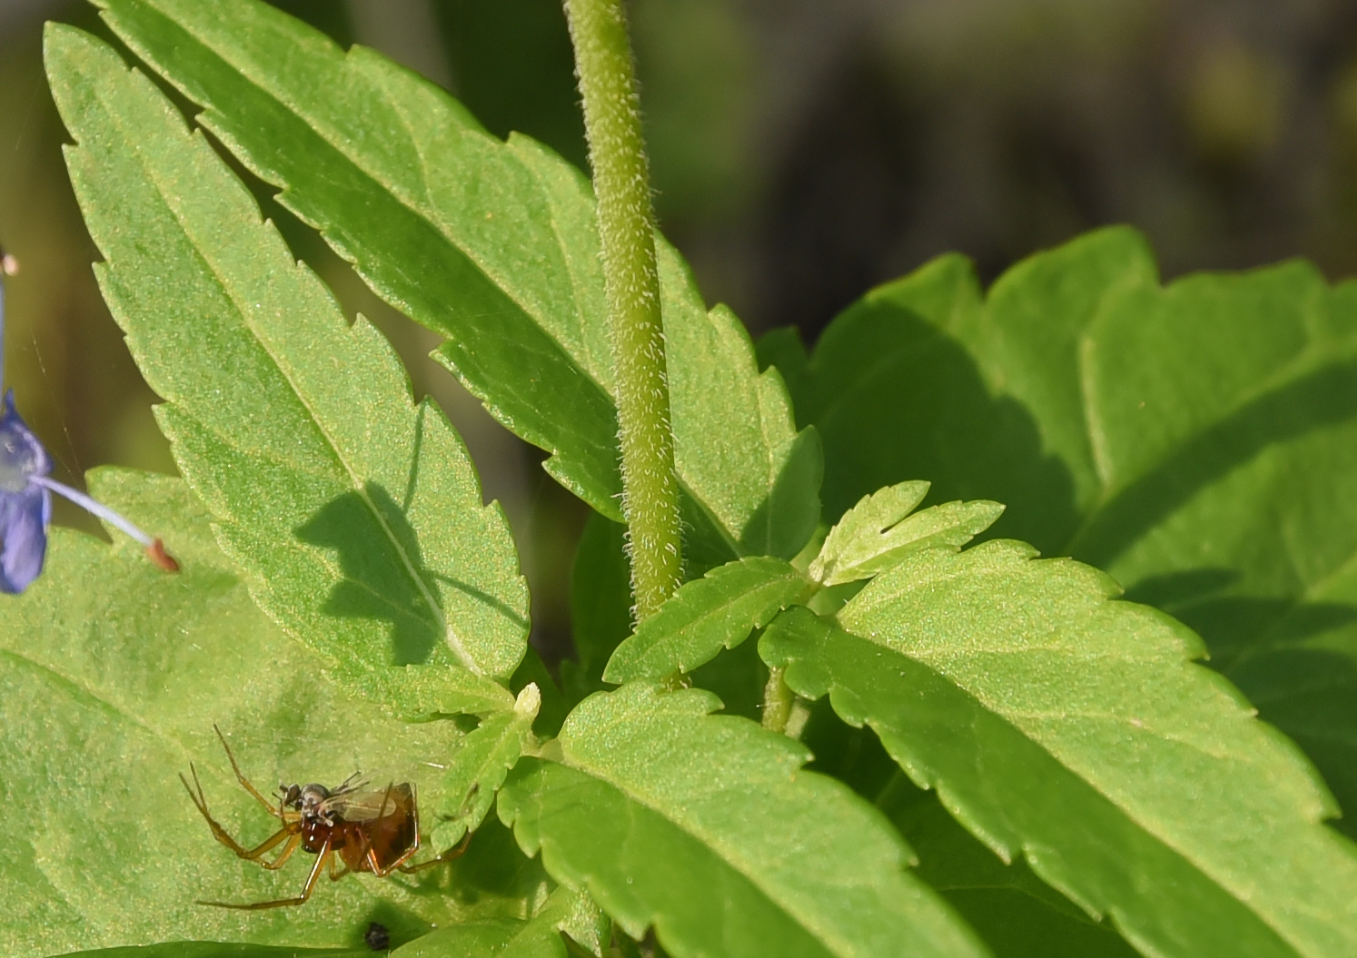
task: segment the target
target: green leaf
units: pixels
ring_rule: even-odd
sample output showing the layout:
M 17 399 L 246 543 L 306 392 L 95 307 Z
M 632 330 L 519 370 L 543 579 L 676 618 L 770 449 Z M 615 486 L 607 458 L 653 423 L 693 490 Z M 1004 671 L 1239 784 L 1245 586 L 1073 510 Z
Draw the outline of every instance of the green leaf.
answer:
M 828 696 L 807 704 L 810 715 L 800 738 L 817 756 L 809 768 L 839 778 L 882 810 L 916 852 L 915 874 L 938 892 L 966 920 L 998 958 L 1129 958 L 1136 953 L 1105 915 L 1100 922 L 1036 876 L 1021 856 L 1005 864 L 990 848 L 966 831 L 939 802 L 937 792 L 917 788 L 889 755 L 872 729 L 848 726 L 833 712 Z
M 1294 737 L 1320 767 L 1344 808 L 1357 809 L 1357 487 L 1357 283 L 1327 287 L 1313 267 L 1300 261 L 1247 273 L 1192 275 L 1161 288 L 1145 240 L 1129 229 L 1097 231 L 1017 265 L 983 299 L 969 264 L 953 255 L 872 292 L 831 324 L 809 357 L 787 333 L 760 344 L 764 360 L 777 362 L 792 386 L 799 420 L 819 428 L 826 447 L 825 503 L 830 517 L 881 486 L 924 475 L 941 498 L 996 499 L 1009 507 L 993 530 L 1103 567 L 1129 588 L 1131 597 L 1167 610 L 1203 635 L 1215 667 L 1237 683 L 1266 718 Z M 1357 836 L 1357 817 L 1334 823 Z
M 1095 920 L 1032 873 L 1024 858 L 1006 863 L 958 824 L 932 793 L 916 789 L 897 771 L 897 778 L 876 801 L 915 848 L 920 861 L 915 871 L 967 920 L 999 958 L 1133 958 L 1138 953 L 1117 933 L 1110 919 Z
M 517 762 L 526 743 L 530 740 L 532 726 L 541 704 L 541 694 L 536 684 L 529 684 L 519 696 L 512 710 L 490 715 L 474 730 L 465 736 L 452 756 L 443 784 L 444 801 L 440 808 L 439 823 L 432 835 L 435 851 L 441 853 L 453 847 L 469 832 L 474 832 L 486 816 L 508 772 Z
M 880 817 L 838 781 L 799 769 L 809 756 L 803 746 L 743 718 L 708 715 L 718 701 L 699 689 L 664 694 L 652 686 L 635 684 L 588 698 L 569 718 L 559 740 L 563 764 L 536 759 L 520 761 L 500 795 L 499 812 L 527 853 L 541 852 L 547 871 L 568 887 L 583 889 L 633 938 L 653 924 L 662 947 L 672 955 L 962 955 L 983 953 L 965 928 L 903 868 L 909 851 Z
M 994 502 L 947 503 L 910 514 L 928 492 L 929 482 L 912 481 L 886 488 L 862 499 L 830 530 L 818 555 L 807 571 L 811 578 L 828 586 L 832 586 L 868 578 L 893 565 L 906 554 L 941 545 L 960 547 L 994 523 L 1003 511 L 1003 506 Z
M 608 917 L 587 894 L 577 893 L 569 896 L 569 907 L 561 909 L 556 920 L 556 928 L 569 939 L 568 943 L 578 946 L 571 951 L 572 955 L 592 954 L 597 958 L 605 958 L 610 952 L 613 925 Z M 552 897 L 566 890 L 560 889 Z
M 177 941 L 151 945 L 119 947 L 67 953 L 61 958 L 370 958 L 371 950 L 341 950 L 267 946 L 237 943 L 191 941 Z
M 559 887 L 547 898 L 540 911 L 528 920 L 501 919 L 464 924 L 436 931 L 391 953 L 398 958 L 486 958 L 491 955 L 506 958 L 568 958 L 568 951 L 561 934 L 573 931 L 592 942 L 586 942 L 596 955 L 601 952 L 596 908 L 587 897 Z
M 1357 807 L 1357 501 L 1357 288 L 1350 283 L 1330 289 L 1309 264 L 1293 263 L 1236 277 L 1194 276 L 1164 289 L 1146 286 L 1109 298 L 1096 320 L 1097 348 L 1090 363 L 1100 385 L 1090 401 L 1107 434 L 1096 461 L 1104 477 L 1103 500 L 1068 547 L 1073 554 L 1106 567 L 1141 601 L 1154 602 L 1200 632 L 1211 649 L 1213 664 L 1239 686 L 1267 719 L 1297 739 L 1321 768 L 1349 814 Z M 1121 384 L 1109 381 L 1114 355 L 1134 365 L 1153 348 L 1177 351 L 1152 376 L 1140 371 Z M 1178 383 L 1186 355 L 1209 373 Z M 1335 824 L 1357 837 L 1357 821 L 1350 817 Z M 1126 408 L 1144 401 L 1142 422 Z
M 349 327 L 329 291 L 290 254 L 271 224 L 261 223 L 255 201 L 198 134 L 190 134 L 163 94 L 100 42 L 69 27 L 53 26 L 47 32 L 46 55 L 54 96 L 77 145 L 67 148 L 67 162 L 89 231 L 107 260 L 97 268 L 101 288 L 148 382 L 168 402 L 156 410 L 184 475 L 212 511 L 222 548 L 248 573 L 255 600 L 284 627 L 330 659 L 338 673 L 377 697 L 447 678 L 439 711 L 484 708 L 487 701 L 508 702 L 486 678 L 508 678 L 526 649 L 527 597 L 507 524 L 498 505 L 482 506 L 479 485 L 465 448 L 434 404 L 411 405 L 406 377 L 390 347 L 365 320 Z M 395 665 L 437 666 L 416 677 Z
M 764 359 L 786 370 L 800 422 L 817 426 L 826 447 L 825 514 L 836 518 L 861 497 L 888 485 L 921 476 L 931 479 L 934 494 L 948 499 L 992 499 L 1008 506 L 994 532 L 1029 540 L 1045 551 L 1057 551 L 1078 531 L 1082 510 L 1096 505 L 1102 495 L 1090 453 L 1097 424 L 1085 418 L 1087 329 L 1107 297 L 1155 282 L 1155 267 L 1142 239 L 1132 231 L 1120 228 L 1095 232 L 1017 265 L 997 281 L 986 300 L 968 260 L 954 253 L 938 258 L 908 276 L 874 289 L 833 321 L 808 357 L 794 335 L 770 335 L 760 347 Z M 1141 358 L 1141 367 L 1157 368 L 1163 359 L 1157 354 Z M 1121 369 L 1126 357 L 1112 356 Z
M 278 947 L 236 943 L 191 941 L 177 941 L 151 945 L 119 947 L 67 953 L 61 958 L 370 958 L 371 950 L 345 950 Z
M 437 355 L 504 425 L 552 454 L 546 469 L 595 509 L 620 521 L 615 411 L 594 206 L 587 182 L 576 169 L 527 137 L 492 138 L 441 89 L 367 49 L 355 47 L 346 54 L 320 34 L 263 3 L 243 0 L 211 9 L 191 0 L 99 0 L 109 26 L 140 56 L 206 110 L 197 118 L 255 174 L 283 188 L 278 199 L 323 235 L 377 293 L 417 321 L 449 338 Z M 785 389 L 776 371 L 759 374 L 748 335 L 728 309 L 707 311 L 679 254 L 661 240 L 658 247 L 676 460 L 697 555 L 712 566 L 742 553 L 794 556 L 818 522 L 819 443 L 796 434 Z
M 484 829 L 463 859 L 405 880 L 379 880 L 368 874 L 320 884 L 309 907 L 258 913 L 233 912 L 194 904 L 197 898 L 250 902 L 296 895 L 313 858 L 301 852 L 279 873 L 239 860 L 214 840 L 177 778 L 195 764 L 213 815 L 246 845 L 261 842 L 277 825 L 238 784 L 212 728 L 220 725 L 246 774 L 265 792 L 282 780 L 334 784 L 358 769 L 415 783 L 427 813 L 440 799 L 436 766 L 444 763 L 460 736 L 451 722 L 406 724 L 325 680 L 322 658 L 289 638 L 256 607 L 237 571 L 216 545 L 208 514 L 184 482 L 174 479 L 100 469 L 89 477 L 92 494 L 162 535 L 183 566 L 179 576 L 164 575 L 123 535 L 108 543 L 70 530 L 53 529 L 46 571 L 23 596 L 6 598 L 0 640 L 0 787 L 8 838 L 0 855 L 0 954 L 24 955 L 187 939 L 357 949 L 370 920 L 381 920 L 399 943 L 454 921 L 518 913 L 543 877 L 537 864 L 523 859 L 502 827 Z M 488 880 L 516 862 L 533 874 Z M 446 882 L 456 895 L 429 894 Z
M 805 577 L 785 561 L 766 557 L 748 557 L 711 570 L 702 578 L 685 583 L 661 608 L 615 649 L 603 674 L 604 681 L 617 684 L 642 679 L 661 679 L 676 672 L 688 673 L 714 658 L 722 648 L 731 649 L 745 640 L 753 629 L 761 628 L 772 616 L 809 590 Z
M 1005 860 L 1025 853 L 1034 871 L 1093 914 L 1109 914 L 1129 940 L 1151 954 L 1339 955 L 1357 948 L 1357 859 L 1351 845 L 1319 823 L 1335 811 L 1331 797 L 1293 745 L 1254 718 L 1236 691 L 1216 675 L 1187 661 L 1201 649 L 1193 633 L 1151 608 L 1108 600 L 1118 589 L 1104 574 L 1069 560 L 1033 561 L 1030 546 L 997 540 L 960 553 L 916 553 L 875 579 L 838 614 L 843 629 L 798 608 L 779 616 L 765 632 L 760 648 L 770 665 L 785 667 L 788 686 L 810 699 L 829 693 L 836 711 L 852 725 L 870 724 L 908 775 L 923 788 L 936 787 L 943 802 L 963 824 Z M 1229 796 L 1223 808 L 1203 797 Z

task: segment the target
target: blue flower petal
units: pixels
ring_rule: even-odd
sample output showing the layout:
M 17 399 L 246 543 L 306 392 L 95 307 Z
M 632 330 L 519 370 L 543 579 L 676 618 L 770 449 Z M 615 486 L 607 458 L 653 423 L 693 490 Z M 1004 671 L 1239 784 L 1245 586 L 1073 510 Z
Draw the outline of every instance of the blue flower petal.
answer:
M 11 390 L 4 397 L 0 421 L 0 592 L 20 593 L 42 572 L 47 540 L 47 529 L 51 515 L 51 500 L 49 491 L 29 481 L 35 476 L 44 476 L 51 471 L 51 461 L 45 449 L 18 415 Z
M 32 476 L 46 476 L 51 472 L 52 462 L 40 440 L 31 432 L 17 412 L 12 391 L 4 393 L 3 410 L 0 414 L 0 494 L 20 492 L 28 488 Z
M 32 486 L 19 493 L 0 492 L 0 592 L 20 593 L 42 572 L 47 542 L 47 527 L 50 521 L 51 509 L 50 492 L 38 486 Z

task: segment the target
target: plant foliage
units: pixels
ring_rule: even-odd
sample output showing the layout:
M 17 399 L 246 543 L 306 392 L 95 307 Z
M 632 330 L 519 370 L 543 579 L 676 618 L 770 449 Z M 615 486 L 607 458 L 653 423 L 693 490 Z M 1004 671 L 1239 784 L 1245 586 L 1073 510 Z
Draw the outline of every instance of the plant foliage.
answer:
M 656 237 L 687 580 L 653 615 L 633 623 L 622 528 L 614 379 L 592 191 L 578 170 L 525 136 L 498 141 L 443 91 L 367 49 L 347 50 L 258 0 L 98 0 L 106 23 L 134 58 L 73 27 L 50 26 L 45 51 L 53 92 L 72 141 L 65 158 L 100 262 L 99 283 L 149 384 L 183 479 L 101 470 L 90 485 L 168 540 L 184 572 L 164 577 L 125 546 L 57 529 L 46 574 L 21 597 L 6 597 L 0 774 L 13 828 L 0 865 L 9 953 L 226 956 L 354 954 L 370 921 L 388 927 L 396 955 L 1111 955 L 1345 956 L 1357 953 L 1357 849 L 1329 820 L 1357 803 L 1357 498 L 1357 285 L 1327 286 L 1306 263 L 1160 284 L 1146 245 L 1127 228 L 1100 231 L 1019 264 L 984 293 L 964 258 L 949 255 L 864 296 L 808 351 L 786 330 L 752 344 L 736 316 L 705 305 L 677 251 Z M 528 647 L 527 594 L 503 511 L 485 503 L 466 448 L 435 405 L 415 402 L 392 349 L 363 318 L 348 323 L 328 290 L 288 249 L 224 159 L 146 74 L 152 71 L 203 111 L 193 119 L 335 249 L 379 295 L 445 338 L 436 355 L 504 426 L 550 453 L 545 469 L 592 508 L 572 581 L 576 661 L 561 663 L 559 686 Z M 194 762 L 215 815 L 248 845 L 267 838 L 271 819 L 236 783 L 210 729 L 215 722 L 265 793 L 277 778 L 337 784 L 357 767 L 418 785 L 426 857 L 472 839 L 463 858 L 417 874 L 322 881 L 307 907 L 256 912 L 204 908 L 195 897 L 246 903 L 296 894 L 304 869 L 263 870 L 217 844 L 175 777 Z

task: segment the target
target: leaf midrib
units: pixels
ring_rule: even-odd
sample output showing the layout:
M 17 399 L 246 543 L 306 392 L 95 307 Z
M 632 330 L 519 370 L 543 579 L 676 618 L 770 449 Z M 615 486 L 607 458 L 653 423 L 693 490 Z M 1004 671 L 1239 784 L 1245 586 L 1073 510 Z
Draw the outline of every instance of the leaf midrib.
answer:
M 723 863 L 750 883 L 787 919 L 807 932 L 812 938 L 834 954 L 850 956 L 854 953 L 852 948 L 818 924 L 808 924 L 776 889 L 767 887 L 767 882 L 760 879 L 758 869 L 742 856 L 732 854 L 736 849 L 727 841 L 705 834 L 692 823 L 674 817 L 672 808 L 664 806 L 634 791 L 625 784 L 590 766 L 574 763 L 568 759 L 562 764 L 616 790 L 625 797 L 628 803 L 647 810 L 713 853 Z M 600 734 L 606 735 L 609 730 L 626 724 L 623 719 L 615 719 L 598 728 Z
M 231 48 L 222 48 L 180 20 L 170 18 L 175 26 L 231 67 L 261 95 L 271 100 L 312 130 L 341 157 L 385 194 L 425 223 L 471 263 L 553 342 L 571 359 L 577 371 L 588 379 L 612 402 L 612 394 L 599 383 L 589 367 L 585 365 L 521 298 L 514 284 L 505 281 L 478 256 L 475 250 L 457 243 L 430 209 L 402 189 L 398 177 L 389 184 L 362 160 L 362 154 L 346 149 L 354 140 L 328 123 L 319 121 L 301 105 L 283 98 L 284 86 L 278 95 L 260 76 L 258 71 L 230 56 Z M 384 85 L 374 83 L 368 87 L 378 92 L 388 105 L 388 110 L 407 130 L 411 129 L 400 110 L 394 106 L 390 92 Z M 429 191 L 426 162 L 414 136 L 410 138 L 411 152 L 419 158 L 420 180 L 426 195 Z M 480 136 L 492 141 L 495 146 L 507 149 L 507 145 L 486 133 L 467 126 L 458 126 L 458 136 Z M 228 119 L 213 104 L 204 103 L 206 110 L 221 121 Z M 279 199 L 284 201 L 294 185 L 281 181 Z M 353 72 L 351 51 L 339 51 L 342 61 Z M 558 251 L 564 255 L 560 235 L 555 231 L 556 218 L 551 216 Z M 579 306 L 573 285 L 570 291 L 572 304 L 578 316 Z M 528 174 L 535 183 L 538 178 L 528 169 Z M 446 93 L 436 89 L 437 96 L 446 97 Z M 410 285 L 419 285 L 417 280 L 411 278 Z M 169 18 L 167 14 L 157 9 L 159 15 Z M 276 175 L 265 179 L 283 179 Z M 247 156 L 256 151 L 246 149 Z
M 294 379 L 289 366 L 283 364 L 251 320 L 250 310 L 242 308 L 242 302 L 212 259 L 203 253 L 203 248 L 170 192 L 165 189 L 158 172 L 125 122 L 120 109 L 113 108 L 102 86 L 91 82 L 90 87 L 109 118 L 119 130 L 146 178 L 192 246 L 194 256 L 217 284 L 221 292 L 234 307 L 242 326 L 274 365 L 343 471 L 349 478 L 350 484 L 374 518 L 399 557 L 403 567 L 413 581 L 433 616 L 433 623 L 443 635 L 445 642 L 467 669 L 479 676 L 484 674 L 457 636 L 453 633 L 440 605 L 418 572 L 402 545 L 369 495 L 362 480 L 342 453 L 336 440 L 321 421 Z M 184 138 L 190 149 L 212 149 L 197 131 L 185 131 Z M 268 229 L 267 221 L 261 221 L 257 228 Z M 345 328 L 339 334 L 349 335 L 352 330 Z M 292 263 L 289 268 L 295 270 L 303 268 Z M 140 75 L 133 67 L 129 72 Z
M 793 581 L 804 581 L 800 574 L 792 570 L 770 578 L 761 579 L 752 586 L 714 605 L 698 603 L 700 614 L 688 620 L 678 628 L 664 631 L 647 645 L 641 646 L 636 653 L 636 658 L 641 661 L 650 658 L 655 650 L 669 644 L 677 644 L 714 620 L 724 617 L 732 607 L 753 596 Z M 691 600 L 685 604 L 685 608 L 691 606 Z
M 1297 954 L 1303 954 L 1304 950 L 1286 929 L 1279 927 L 1270 913 L 1257 909 L 1250 889 L 1239 889 L 1227 876 L 1222 876 L 1177 842 L 1165 837 L 1102 788 L 1098 783 L 1091 781 L 1046 744 L 1031 735 L 1020 725 L 1010 720 L 1008 712 L 996 709 L 973 691 L 929 663 L 917 660 L 926 667 L 932 669 L 958 692 L 974 702 L 978 708 L 1009 727 L 1033 748 L 1045 754 L 1076 782 L 1104 800 L 1139 833 L 1158 844 L 1188 865 L 1201 879 L 1236 901 Z M 845 633 L 864 643 L 878 647 L 905 658 L 914 657 L 863 634 L 844 629 Z M 933 768 L 929 773 L 933 779 L 929 786 L 957 793 L 945 773 Z M 830 688 L 840 688 L 851 694 L 852 689 L 835 678 Z M 867 718 L 865 722 L 880 734 L 882 722 Z M 1023 846 L 1021 850 L 1035 871 L 1036 866 Z M 973 797 L 968 797 L 968 803 L 976 801 Z

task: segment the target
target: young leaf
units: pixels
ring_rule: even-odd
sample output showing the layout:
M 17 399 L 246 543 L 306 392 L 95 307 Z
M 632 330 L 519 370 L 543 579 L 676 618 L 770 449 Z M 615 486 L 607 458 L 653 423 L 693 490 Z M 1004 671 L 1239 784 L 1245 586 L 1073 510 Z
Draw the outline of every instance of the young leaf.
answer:
M 635 684 L 589 698 L 575 710 L 558 739 L 564 764 L 535 759 L 520 761 L 500 795 L 499 812 L 529 855 L 541 850 L 547 871 L 568 887 L 583 889 L 631 936 L 638 938 L 652 925 L 664 950 L 678 958 L 691 955 L 982 955 L 970 932 L 903 868 L 909 852 L 877 814 L 839 782 L 800 769 L 809 756 L 803 746 L 743 718 L 707 715 L 719 702 L 701 689 L 664 693 L 649 685 Z
M 886 488 L 864 498 L 831 529 L 819 553 L 808 569 L 811 578 L 829 587 L 868 578 L 894 564 L 907 553 L 942 545 L 960 547 L 991 525 L 1003 511 L 1003 506 L 994 502 L 946 503 L 909 515 L 928 491 L 928 482 L 913 481 Z
M 462 919 L 520 913 L 543 877 L 539 871 L 527 882 L 506 882 L 504 859 L 493 862 L 496 884 L 480 883 L 485 851 L 520 859 L 511 839 L 496 848 L 491 835 L 479 835 L 463 860 L 407 882 L 355 876 L 317 887 L 312 907 L 261 913 L 233 912 L 194 904 L 199 897 L 249 902 L 295 895 L 313 857 L 300 853 L 280 872 L 239 860 L 216 841 L 176 777 L 195 764 L 212 813 L 234 835 L 253 846 L 277 825 L 237 783 L 212 726 L 222 727 L 245 774 L 267 793 L 281 780 L 335 784 L 356 770 L 390 769 L 418 786 L 420 798 L 437 805 L 440 784 L 428 763 L 444 761 L 460 736 L 450 722 L 406 724 L 324 680 L 322 659 L 288 637 L 261 612 L 212 536 L 211 518 L 183 481 L 102 469 L 88 476 L 90 492 L 139 523 L 162 532 L 183 564 L 179 576 L 164 576 L 125 536 L 108 543 L 70 530 L 53 528 L 47 570 L 24 596 L 6 601 L 0 637 L 0 788 L 8 836 L 0 870 L 0 954 L 45 954 L 146 942 L 217 938 L 227 942 L 359 949 L 369 921 L 378 916 L 399 942 Z M 477 891 L 476 899 L 429 894 L 420 886 L 446 881 L 449 866 L 459 875 L 454 887 Z
M 756 628 L 761 628 L 775 614 L 809 589 L 805 578 L 786 561 L 765 557 L 747 557 L 709 571 L 705 577 L 688 582 L 614 651 L 603 674 L 604 681 L 617 684 L 642 679 L 658 680 L 677 672 L 688 673 L 715 657 L 722 648 L 734 648 Z
M 571 705 L 537 650 L 530 645 L 524 658 L 510 680 L 510 689 L 519 697 L 515 707 L 524 708 L 526 703 L 522 698 L 529 685 L 536 685 L 536 693 L 527 693 L 536 699 L 536 717 L 531 724 L 532 731 L 542 738 L 554 738 L 564 721 Z
M 443 784 L 444 800 L 439 813 L 440 822 L 431 835 L 435 850 L 440 854 L 456 845 L 469 832 L 475 831 L 487 814 L 508 772 L 518 761 L 525 743 L 530 740 L 532 725 L 541 703 L 541 694 L 535 684 L 529 684 L 519 696 L 513 709 L 488 716 L 478 727 L 465 736 L 452 756 Z
M 291 632 L 332 660 L 339 675 L 383 696 L 411 676 L 400 665 L 438 666 L 450 679 L 441 711 L 474 708 L 496 695 L 486 678 L 507 678 L 526 646 L 526 595 L 506 521 L 497 503 L 484 508 L 474 470 L 461 442 L 435 405 L 412 407 L 403 371 L 389 346 L 365 320 L 348 327 L 334 299 L 311 272 L 297 263 L 243 186 L 146 78 L 128 68 L 106 45 L 72 28 L 51 26 L 45 51 L 54 96 L 77 145 L 66 149 L 72 180 L 91 234 L 107 260 L 97 268 L 102 290 L 149 384 L 168 401 L 156 410 L 184 475 L 213 512 L 222 547 L 248 572 L 256 601 Z
M 1025 261 L 1000 278 L 984 300 L 967 262 L 950 256 L 873 292 L 833 322 L 809 358 L 785 333 L 760 345 L 765 359 L 777 361 L 794 388 L 798 417 L 820 429 L 827 449 L 826 508 L 831 517 L 882 484 L 927 475 L 941 497 L 997 499 L 1009 507 L 994 532 L 1026 539 L 1048 554 L 1070 554 L 1105 568 L 1130 588 L 1130 596 L 1166 609 L 1201 633 L 1211 651 L 1211 664 L 1235 681 L 1270 721 L 1296 738 L 1322 770 L 1344 808 L 1357 808 L 1357 581 L 1357 349 L 1357 283 L 1328 288 L 1312 266 L 1298 262 L 1238 275 L 1198 274 L 1161 288 L 1145 240 L 1126 228 L 1097 231 Z M 1357 836 L 1357 818 L 1335 826 Z M 955 454 L 957 436 L 965 436 L 966 456 Z
M 589 185 L 574 168 L 527 137 L 496 141 L 442 90 L 363 47 L 345 53 L 319 33 L 263 3 L 243 0 L 210 9 L 192 0 L 98 0 L 108 24 L 135 52 L 206 110 L 197 118 L 254 172 L 283 189 L 278 199 L 323 235 L 377 293 L 421 323 L 449 338 L 437 354 L 503 424 L 552 454 L 547 470 L 597 510 L 620 521 L 615 416 L 597 233 Z M 726 309 L 707 311 L 679 254 L 661 241 L 658 246 L 677 470 L 687 498 L 685 516 L 705 564 L 716 564 L 742 553 L 794 556 L 819 521 L 820 448 L 814 436 L 797 436 L 784 386 L 775 371 L 759 374 L 746 330 Z
M 1023 852 L 1036 872 L 1093 914 L 1109 913 L 1126 938 L 1152 954 L 1342 955 L 1357 947 L 1357 857 L 1348 843 L 1319 823 L 1337 810 L 1313 771 L 1289 742 L 1256 720 L 1230 685 L 1186 659 L 1201 650 L 1190 630 L 1146 607 L 1109 600 L 1118 590 L 1102 573 L 1068 560 L 1032 561 L 1032 549 L 1020 543 L 995 540 L 962 553 L 918 552 L 875 579 L 838 614 L 842 629 L 799 608 L 783 613 L 766 630 L 760 649 L 796 692 L 813 699 L 829 692 L 836 711 L 852 725 L 870 724 L 905 771 L 922 787 L 936 787 L 943 802 L 964 825 L 1005 859 Z M 1224 808 L 1202 798 L 1228 795 Z
M 819 553 L 810 568 L 817 570 L 811 576 L 818 581 L 823 580 L 826 568 L 837 564 L 839 557 L 846 546 L 859 539 L 876 535 L 908 516 L 925 498 L 931 485 L 928 481 L 912 480 L 884 488 L 863 497 L 850 509 L 844 512 L 826 535 Z

